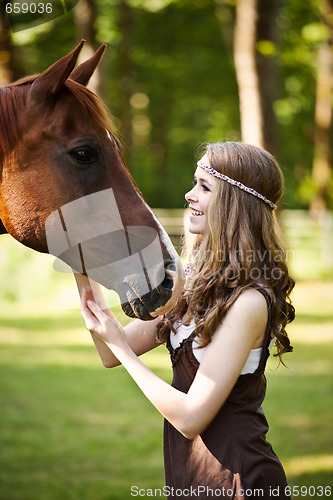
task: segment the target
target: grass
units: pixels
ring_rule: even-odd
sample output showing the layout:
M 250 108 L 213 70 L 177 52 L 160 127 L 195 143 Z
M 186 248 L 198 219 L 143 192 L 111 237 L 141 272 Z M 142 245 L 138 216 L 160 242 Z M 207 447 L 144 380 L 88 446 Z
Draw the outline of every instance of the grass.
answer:
M 267 375 L 269 389 L 265 404 L 265 411 L 271 427 L 269 438 L 283 463 L 291 486 L 303 486 L 303 492 L 313 492 L 309 487 L 328 486 L 333 487 L 333 423 L 332 419 L 333 409 L 333 366 L 332 362 L 333 348 L 333 314 L 332 303 L 333 283 L 305 282 L 297 284 L 294 300 L 297 314 L 295 322 L 288 328 L 295 352 L 284 357 L 290 371 L 281 367 L 275 372 L 276 361 L 270 360 Z M 321 495 L 308 495 L 301 498 L 319 498 Z M 331 494 L 322 498 L 332 498 Z
M 134 383 L 121 367 L 111 370 L 103 369 L 87 332 L 84 328 L 78 310 L 29 312 L 28 307 L 7 304 L 0 312 L 0 391 L 2 399 L 0 425 L 0 500 L 113 499 L 128 499 L 130 485 L 139 484 L 143 487 L 160 487 L 163 483 L 162 436 L 162 419 L 141 394 Z M 149 361 L 159 375 L 169 380 L 170 374 L 164 348 L 150 354 Z
M 103 368 L 87 333 L 84 329 L 78 310 L 45 310 L 38 312 L 28 304 L 20 306 L 7 305 L 0 310 L 0 387 L 1 399 L 0 440 L 0 500 L 127 500 L 130 496 L 130 485 L 137 485 L 141 488 L 161 488 L 163 484 L 162 431 L 162 418 L 144 397 L 121 366 L 110 371 Z M 301 283 L 296 291 L 295 302 L 299 316 L 289 330 L 296 352 L 285 357 L 290 370 L 280 367 L 276 370 L 276 360 L 271 360 L 267 374 L 269 389 L 264 408 L 271 427 L 269 439 L 284 465 L 291 486 L 332 486 L 333 472 L 333 424 L 332 420 L 333 368 L 333 313 L 331 305 L 333 283 Z M 169 382 L 171 375 L 167 353 L 164 346 L 145 356 L 146 363 L 160 376 Z

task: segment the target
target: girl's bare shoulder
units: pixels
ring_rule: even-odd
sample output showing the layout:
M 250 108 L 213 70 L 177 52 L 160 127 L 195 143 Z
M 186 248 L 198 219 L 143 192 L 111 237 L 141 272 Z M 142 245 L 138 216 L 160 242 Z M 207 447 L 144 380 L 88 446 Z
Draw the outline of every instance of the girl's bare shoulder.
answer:
M 266 325 L 268 314 L 266 299 L 261 292 L 253 288 L 250 288 L 243 291 L 230 308 L 225 319 L 238 322 L 240 321 L 244 322 L 244 320 L 249 323 L 253 327 L 261 328 Z

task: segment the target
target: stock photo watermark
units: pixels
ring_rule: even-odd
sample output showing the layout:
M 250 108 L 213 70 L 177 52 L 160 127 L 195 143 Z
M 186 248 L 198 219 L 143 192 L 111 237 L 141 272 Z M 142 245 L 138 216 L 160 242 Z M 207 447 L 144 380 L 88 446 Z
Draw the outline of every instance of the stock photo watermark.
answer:
M 64 15 L 71 10 L 78 4 L 80 0 L 4 0 L 5 7 L 5 11 L 7 15 L 9 24 L 13 33 L 17 32 L 46 23 L 59 17 Z
M 134 293 L 136 297 L 141 298 L 150 294 L 160 286 L 165 277 L 163 254 L 159 237 L 157 230 L 148 226 L 124 226 L 113 190 L 111 188 L 82 197 L 63 206 L 50 214 L 45 223 L 45 229 L 49 253 L 55 258 L 53 265 L 56 270 L 62 272 L 75 272 L 83 274 L 107 288 L 116 291 L 122 304 L 127 303 L 128 297 Z
M 219 270 L 215 273 L 215 277 L 222 277 L 226 284 L 238 279 L 256 281 L 263 280 L 267 282 L 272 281 L 277 281 L 282 280 L 286 272 L 285 261 L 289 265 L 296 262 L 296 251 L 288 248 L 285 252 L 279 249 L 272 250 L 268 249 L 262 250 L 258 249 L 254 250 L 249 249 L 244 251 L 242 250 L 234 249 L 228 251 L 222 250 L 218 252 L 211 250 L 205 251 L 205 260 L 220 263 Z M 190 275 L 192 271 L 190 263 L 187 269 L 187 274 Z M 208 270 L 207 278 L 211 277 L 210 270 Z M 201 276 L 204 276 L 204 272 L 201 272 Z
M 132 497 L 149 497 L 158 498 L 162 497 L 175 498 L 195 498 L 205 495 L 205 498 L 218 498 L 233 497 L 234 499 L 235 494 L 241 497 L 252 498 L 265 498 L 265 491 L 261 488 L 241 488 L 237 491 L 223 487 L 219 488 L 211 488 L 207 486 L 201 485 L 184 489 L 166 486 L 162 488 L 141 488 L 136 485 L 132 485 L 130 493 Z M 307 486 L 295 486 L 287 486 L 283 488 L 279 486 L 275 487 L 269 487 L 268 498 L 280 498 L 281 495 L 290 495 L 302 497 L 331 498 L 332 486 L 327 485 Z M 266 493 L 266 500 L 267 500 L 267 491 Z

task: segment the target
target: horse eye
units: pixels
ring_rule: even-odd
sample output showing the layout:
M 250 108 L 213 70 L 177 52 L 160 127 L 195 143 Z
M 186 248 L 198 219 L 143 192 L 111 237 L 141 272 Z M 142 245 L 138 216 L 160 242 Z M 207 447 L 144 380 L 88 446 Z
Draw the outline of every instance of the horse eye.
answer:
M 70 153 L 74 160 L 81 164 L 89 164 L 95 161 L 95 154 L 90 149 L 86 148 L 80 148 Z

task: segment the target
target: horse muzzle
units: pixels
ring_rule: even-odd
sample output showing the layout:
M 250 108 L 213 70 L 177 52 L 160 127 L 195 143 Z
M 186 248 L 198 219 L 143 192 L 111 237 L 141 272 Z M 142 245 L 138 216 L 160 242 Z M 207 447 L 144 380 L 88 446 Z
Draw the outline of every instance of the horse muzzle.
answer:
M 127 294 L 128 301 L 121 304 L 126 315 L 135 318 L 139 318 L 145 320 L 150 320 L 158 316 L 163 314 L 173 308 L 182 289 L 184 280 L 182 265 L 175 260 L 171 260 L 168 262 L 164 262 L 164 278 L 158 286 L 152 289 L 147 293 L 141 296 L 135 293 L 135 288 L 131 286 L 131 292 Z

